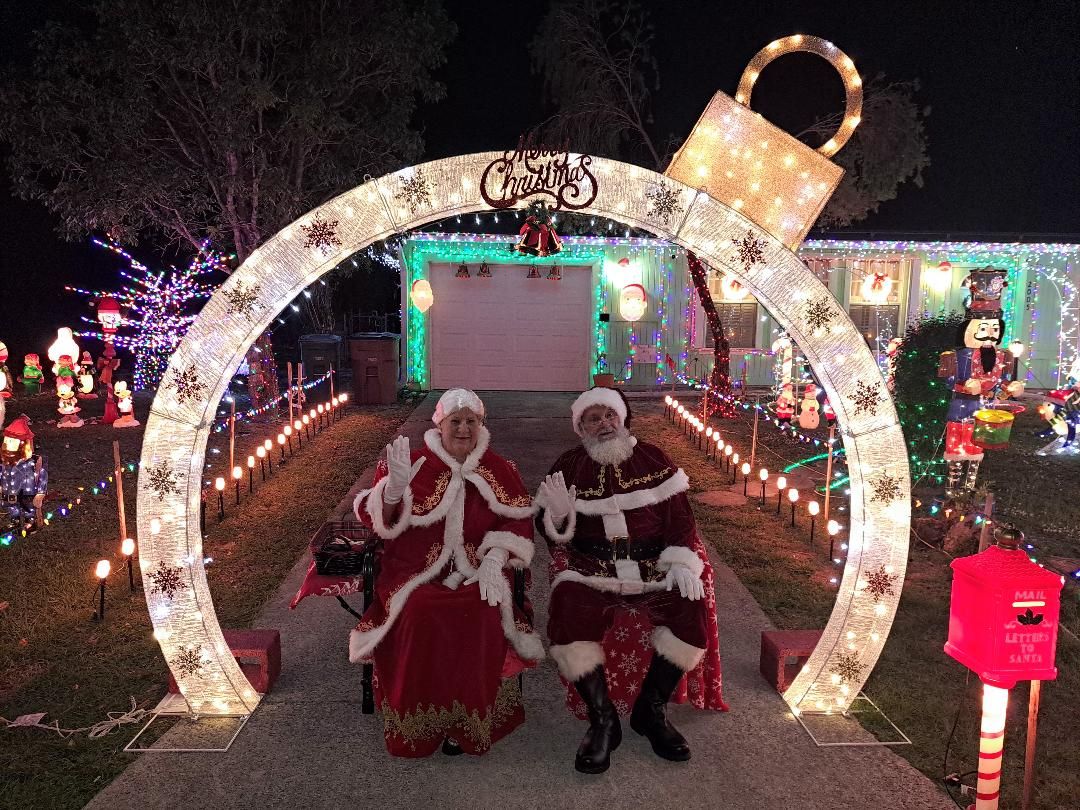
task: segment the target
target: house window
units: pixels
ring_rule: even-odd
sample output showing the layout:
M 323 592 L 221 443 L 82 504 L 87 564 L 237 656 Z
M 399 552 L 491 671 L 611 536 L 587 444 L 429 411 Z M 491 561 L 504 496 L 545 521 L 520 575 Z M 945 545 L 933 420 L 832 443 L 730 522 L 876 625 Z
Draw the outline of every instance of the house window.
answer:
M 758 318 L 757 311 L 759 306 L 755 303 L 717 303 L 716 308 L 729 343 L 732 348 L 754 348 L 756 344 L 757 324 Z M 703 318 L 704 326 L 703 347 L 710 349 L 714 348 L 714 342 L 712 333 L 708 326 L 707 319 Z
M 899 335 L 903 329 L 899 321 L 900 309 L 899 305 L 888 305 L 852 304 L 849 308 L 849 314 L 856 327 L 871 346 L 875 347 L 879 337 L 883 334 L 889 338 Z
M 851 274 L 852 282 L 850 300 L 852 304 L 881 305 L 885 308 L 895 305 L 899 306 L 902 283 L 906 275 L 901 272 L 901 261 L 896 259 L 876 259 L 872 260 L 856 260 L 851 262 Z M 872 291 L 876 288 L 882 290 L 883 299 L 879 297 Z

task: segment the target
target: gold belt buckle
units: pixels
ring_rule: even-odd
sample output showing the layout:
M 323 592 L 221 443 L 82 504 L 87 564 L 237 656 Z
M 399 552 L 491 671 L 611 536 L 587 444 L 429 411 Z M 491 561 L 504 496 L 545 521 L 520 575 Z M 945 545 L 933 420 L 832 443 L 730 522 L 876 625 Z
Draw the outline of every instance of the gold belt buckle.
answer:
M 616 562 L 619 558 L 620 546 L 621 542 L 623 549 L 623 555 L 626 560 L 630 558 L 629 550 L 630 552 L 629 544 L 630 540 L 629 536 L 622 535 L 612 537 L 611 542 L 613 543 L 612 562 Z

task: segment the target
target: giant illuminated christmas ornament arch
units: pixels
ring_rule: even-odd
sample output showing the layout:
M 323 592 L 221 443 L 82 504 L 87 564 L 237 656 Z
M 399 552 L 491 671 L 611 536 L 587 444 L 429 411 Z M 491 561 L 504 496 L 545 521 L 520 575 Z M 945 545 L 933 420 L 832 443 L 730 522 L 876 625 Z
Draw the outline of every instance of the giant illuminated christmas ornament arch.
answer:
M 207 584 L 198 516 L 205 448 L 217 404 L 251 344 L 285 305 L 346 257 L 373 242 L 449 216 L 543 200 L 649 230 L 696 253 L 701 260 L 748 288 L 803 349 L 838 416 L 849 466 L 851 503 L 848 557 L 835 606 L 818 646 L 783 697 L 795 712 L 846 710 L 875 665 L 893 621 L 906 567 L 910 515 L 908 458 L 897 417 L 872 354 L 842 307 L 794 253 L 839 181 L 843 170 L 827 159 L 851 136 L 861 113 L 861 83 L 852 61 L 829 42 L 796 35 L 772 43 L 753 58 L 742 78 L 735 99 L 717 92 L 665 174 L 610 160 L 565 153 L 523 154 L 517 150 L 446 158 L 385 175 L 335 198 L 268 239 L 214 294 L 175 352 L 147 420 L 138 486 L 138 522 L 143 580 L 155 636 L 192 713 L 245 715 L 261 700 L 244 677 L 223 639 Z M 761 70 L 776 56 L 803 50 L 821 55 L 837 68 L 847 88 L 847 110 L 839 131 L 816 152 L 749 110 L 750 91 Z

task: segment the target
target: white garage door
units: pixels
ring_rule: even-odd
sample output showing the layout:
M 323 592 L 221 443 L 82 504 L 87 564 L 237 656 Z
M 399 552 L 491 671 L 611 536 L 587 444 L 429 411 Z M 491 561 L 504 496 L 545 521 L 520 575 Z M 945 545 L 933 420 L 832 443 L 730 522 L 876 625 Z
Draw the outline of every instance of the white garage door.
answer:
M 591 371 L 592 319 L 592 268 L 587 266 L 563 266 L 561 281 L 546 280 L 547 267 L 540 266 L 541 279 L 528 279 L 527 265 L 491 265 L 492 279 L 476 278 L 476 266 L 470 266 L 472 278 L 455 279 L 456 266 L 432 262 L 429 275 L 435 301 L 428 314 L 432 388 L 466 387 L 481 390 L 573 391 L 587 385 Z

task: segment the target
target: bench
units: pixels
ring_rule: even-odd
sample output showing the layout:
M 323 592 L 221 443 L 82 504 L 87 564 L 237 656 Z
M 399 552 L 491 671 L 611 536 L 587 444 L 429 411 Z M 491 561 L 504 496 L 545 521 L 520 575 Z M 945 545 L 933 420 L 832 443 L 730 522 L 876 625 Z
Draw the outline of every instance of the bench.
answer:
M 271 690 L 280 673 L 281 667 L 281 647 L 279 631 L 270 629 L 250 629 L 246 630 L 222 630 L 225 640 L 245 676 L 257 693 L 266 694 Z M 168 692 L 178 693 L 179 689 L 173 677 L 170 673 Z
M 763 677 L 781 693 L 787 690 L 812 653 L 821 637 L 821 630 L 772 630 L 762 632 L 759 670 Z

